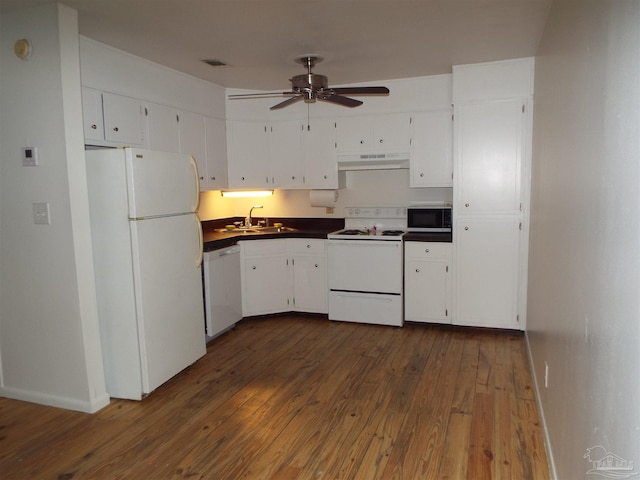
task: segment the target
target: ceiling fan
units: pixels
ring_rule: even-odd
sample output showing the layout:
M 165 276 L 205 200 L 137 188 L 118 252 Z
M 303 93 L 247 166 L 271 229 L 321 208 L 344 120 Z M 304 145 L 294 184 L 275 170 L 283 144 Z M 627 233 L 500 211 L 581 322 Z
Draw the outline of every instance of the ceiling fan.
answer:
M 304 55 L 295 58 L 296 62 L 306 67 L 308 73 L 293 76 L 290 80 L 292 86 L 291 91 L 285 92 L 260 93 L 229 95 L 230 99 L 247 98 L 264 98 L 276 96 L 291 96 L 288 99 L 271 107 L 270 111 L 280 109 L 301 101 L 308 103 L 314 103 L 318 101 L 328 102 L 351 108 L 362 105 L 362 101 L 350 98 L 343 95 L 353 95 L 357 96 L 368 95 L 389 95 L 389 89 L 382 86 L 374 86 L 329 88 L 327 76 L 313 73 L 312 68 L 324 59 L 318 56 Z

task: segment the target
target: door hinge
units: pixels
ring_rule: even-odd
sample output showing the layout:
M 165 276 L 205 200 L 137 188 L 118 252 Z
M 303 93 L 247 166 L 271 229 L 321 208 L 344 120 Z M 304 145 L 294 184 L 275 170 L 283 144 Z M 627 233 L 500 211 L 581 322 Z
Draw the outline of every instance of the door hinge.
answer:
M 519 322 L 519 315 L 520 314 L 516 315 L 516 321 Z
M 521 221 L 519 224 L 519 230 L 522 231 L 522 228 L 523 226 Z
M 525 113 L 525 106 L 523 103 L 522 108 L 522 113 Z
M 445 316 L 448 316 L 448 309 L 445 309 Z
M 449 272 L 449 268 L 447 264 L 446 269 L 447 274 Z
M 176 120 L 178 124 L 180 121 L 179 114 L 176 114 Z
M 145 116 L 148 116 L 148 108 L 146 107 L 144 107 Z

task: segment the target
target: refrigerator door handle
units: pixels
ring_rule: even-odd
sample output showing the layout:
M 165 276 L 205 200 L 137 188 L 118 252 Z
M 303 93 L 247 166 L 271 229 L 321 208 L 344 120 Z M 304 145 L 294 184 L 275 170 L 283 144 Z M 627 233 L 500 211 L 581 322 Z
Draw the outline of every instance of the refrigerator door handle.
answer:
M 196 211 L 199 209 L 200 197 L 200 192 L 199 173 L 197 163 L 194 157 L 190 155 L 190 162 L 193 168 L 194 172 L 194 177 L 196 186 L 195 195 L 196 195 L 194 211 Z
M 200 268 L 202 264 L 203 260 L 203 249 L 204 245 L 203 234 L 202 226 L 199 217 L 196 215 L 194 215 L 198 232 L 199 238 L 199 251 L 198 258 L 196 264 L 196 268 Z

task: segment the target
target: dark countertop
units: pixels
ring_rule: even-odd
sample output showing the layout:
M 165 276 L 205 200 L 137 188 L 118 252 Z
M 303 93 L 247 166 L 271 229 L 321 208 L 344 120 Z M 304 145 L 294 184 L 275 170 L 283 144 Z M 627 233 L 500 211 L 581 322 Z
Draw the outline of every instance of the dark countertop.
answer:
M 404 235 L 403 238 L 404 241 L 427 242 L 435 242 L 452 243 L 452 233 L 450 232 L 426 233 L 428 232 L 409 232 Z
M 344 219 L 310 218 L 277 218 L 269 217 L 269 224 L 282 223 L 286 230 L 281 232 L 245 232 L 239 231 L 221 232 L 220 230 L 237 221 L 244 221 L 239 216 L 230 218 L 211 220 L 202 222 L 205 252 L 216 250 L 234 245 L 240 240 L 286 238 L 327 238 L 327 234 L 344 228 Z M 256 223 L 263 219 L 259 217 L 254 218 Z

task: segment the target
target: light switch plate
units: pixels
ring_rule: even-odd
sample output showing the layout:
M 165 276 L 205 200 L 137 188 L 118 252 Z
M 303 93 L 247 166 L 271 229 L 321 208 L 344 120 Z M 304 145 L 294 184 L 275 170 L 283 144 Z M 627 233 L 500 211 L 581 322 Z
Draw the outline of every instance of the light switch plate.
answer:
M 22 166 L 28 167 L 29 166 L 38 166 L 39 164 L 37 147 L 22 147 Z
M 47 225 L 51 224 L 50 217 L 50 210 L 49 203 L 48 202 L 44 203 L 33 203 L 33 209 L 34 223 L 41 225 Z

